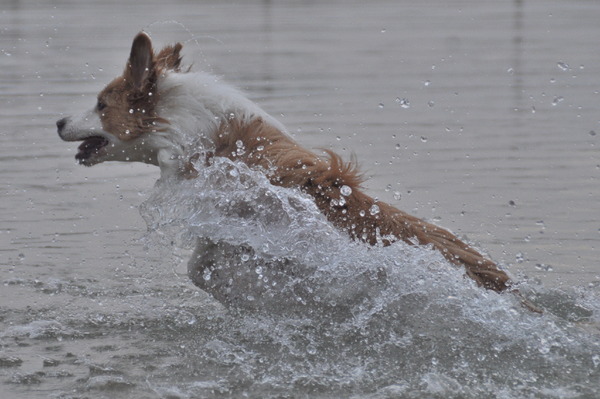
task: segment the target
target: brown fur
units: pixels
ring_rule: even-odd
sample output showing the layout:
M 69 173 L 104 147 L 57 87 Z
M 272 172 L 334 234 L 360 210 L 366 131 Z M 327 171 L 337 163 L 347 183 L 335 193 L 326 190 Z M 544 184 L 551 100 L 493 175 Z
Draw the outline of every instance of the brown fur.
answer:
M 121 140 L 126 141 L 139 137 L 156 129 L 156 122 L 169 123 L 164 119 L 159 117 L 155 110 L 159 97 L 156 87 L 158 76 L 168 70 L 179 71 L 181 62 L 180 51 L 182 47 L 181 43 L 163 48 L 158 54 L 154 54 L 150 38 L 144 33 L 140 33 L 135 37 L 130 56 L 122 76 L 115 79 L 99 94 L 97 109 L 100 115 L 104 130 L 113 134 Z
M 484 287 L 497 291 L 508 289 L 509 281 L 508 275 L 474 249 L 446 230 L 407 214 L 385 203 L 377 201 L 362 192 L 360 186 L 362 179 L 357 173 L 357 167 L 351 163 L 344 163 L 338 155 L 327 150 L 328 157 L 322 158 L 302 147 L 289 137 L 259 118 L 254 118 L 246 123 L 234 120 L 223 123 L 216 137 L 216 147 L 214 155 L 242 161 L 250 166 L 264 168 L 272 184 L 287 187 L 298 187 L 303 191 L 313 197 L 317 206 L 335 226 L 347 232 L 351 237 L 372 244 L 389 245 L 395 241 L 401 240 L 412 245 L 429 245 L 441 252 L 446 259 L 455 264 L 464 266 L 468 276 Z M 341 194 L 342 186 L 347 186 L 352 192 L 346 196 Z M 239 141 L 243 144 L 240 148 Z
M 157 67 L 160 70 L 171 70 L 176 72 L 180 72 L 180 67 L 182 59 L 180 52 L 182 48 L 182 43 L 177 43 L 172 46 L 167 46 L 162 49 L 155 57 Z

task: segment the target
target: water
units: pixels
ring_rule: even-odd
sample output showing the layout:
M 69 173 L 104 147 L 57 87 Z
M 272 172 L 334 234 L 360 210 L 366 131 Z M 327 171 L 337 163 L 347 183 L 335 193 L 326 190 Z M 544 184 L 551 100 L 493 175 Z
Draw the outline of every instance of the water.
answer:
M 243 4 L 171 2 L 124 3 L 118 1 L 41 3 L 14 0 L 0 5 L 0 133 L 3 174 L 0 238 L 0 398 L 238 398 L 595 398 L 600 387 L 599 268 L 596 249 L 600 235 L 598 127 L 599 61 L 596 49 L 598 4 L 584 1 L 457 2 L 452 9 L 444 2 L 247 2 Z M 367 174 L 369 193 L 469 237 L 522 281 L 521 290 L 547 309 L 542 317 L 524 311 L 513 297 L 479 290 L 434 252 L 402 245 L 367 250 L 334 231 L 299 192 L 274 188 L 243 167 L 227 164 L 206 169 L 198 180 L 181 185 L 158 180 L 158 170 L 146 165 L 106 164 L 87 169 L 74 164 L 75 146 L 59 141 L 53 123 L 60 117 L 89 108 L 102 86 L 121 71 L 133 36 L 143 27 L 160 43 L 183 41 L 185 61 L 218 74 L 248 91 L 253 99 L 288 126 L 298 140 L 311 148 L 331 148 L 349 157 L 354 151 Z M 226 309 L 190 283 L 186 275 L 187 258 L 196 235 L 252 245 L 256 259 L 239 259 L 243 264 L 284 257 L 306 266 L 288 285 L 274 287 L 267 269 L 247 268 L 244 277 L 267 288 L 258 310 Z M 242 203 L 252 212 L 245 216 L 229 212 L 231 202 Z M 223 185 L 212 184 L 225 169 L 228 173 Z

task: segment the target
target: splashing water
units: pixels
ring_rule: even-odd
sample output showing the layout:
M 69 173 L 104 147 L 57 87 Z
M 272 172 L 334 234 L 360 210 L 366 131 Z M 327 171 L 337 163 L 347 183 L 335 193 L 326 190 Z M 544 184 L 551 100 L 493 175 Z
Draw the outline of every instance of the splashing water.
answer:
M 593 398 L 600 387 L 600 340 L 598 330 L 598 295 L 591 289 L 576 290 L 570 295 L 525 283 L 518 288 L 533 295 L 548 308 L 542 317 L 524 310 L 514 296 L 480 289 L 459 270 L 429 248 L 409 246 L 400 242 L 388 247 L 371 247 L 353 242 L 330 225 L 309 198 L 298 191 L 272 186 L 261 173 L 225 159 L 218 159 L 209 167 L 200 167 L 200 177 L 191 181 L 160 180 L 140 210 L 149 227 L 148 246 L 174 242 L 177 247 L 190 251 L 199 238 L 250 250 L 223 252 L 220 261 L 231 269 L 229 276 L 243 281 L 236 286 L 238 302 L 228 310 L 220 310 L 195 325 L 193 345 L 188 345 L 183 361 L 190 367 L 213 369 L 212 378 L 178 387 L 176 397 L 222 397 L 226 394 L 243 394 L 252 397 L 284 397 L 425 398 Z M 173 394 L 171 385 L 154 381 L 153 391 Z M 272 264 L 290 266 L 269 271 Z

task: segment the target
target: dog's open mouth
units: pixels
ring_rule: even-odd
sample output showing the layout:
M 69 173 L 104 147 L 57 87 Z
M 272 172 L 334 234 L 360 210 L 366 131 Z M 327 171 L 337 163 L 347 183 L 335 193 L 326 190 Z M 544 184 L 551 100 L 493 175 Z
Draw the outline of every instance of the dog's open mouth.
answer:
M 109 144 L 108 140 L 102 137 L 98 136 L 93 136 L 84 140 L 78 148 L 78 152 L 75 157 L 78 163 L 85 165 L 90 165 L 94 163 L 90 160 L 97 155 Z

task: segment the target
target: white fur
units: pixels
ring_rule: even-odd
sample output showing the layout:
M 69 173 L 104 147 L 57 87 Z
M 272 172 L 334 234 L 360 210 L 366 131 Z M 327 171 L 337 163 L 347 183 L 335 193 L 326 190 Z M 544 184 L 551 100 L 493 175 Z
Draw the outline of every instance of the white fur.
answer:
M 182 150 L 188 150 L 190 145 L 200 145 L 210 147 L 214 141 L 214 134 L 219 128 L 223 121 L 233 118 L 249 119 L 254 116 L 259 116 L 283 132 L 286 130 L 283 125 L 246 97 L 243 93 L 231 86 L 222 82 L 215 76 L 204 73 L 170 73 L 166 74 L 158 83 L 160 99 L 157 105 L 157 113 L 170 122 L 160 127 L 169 130 L 168 136 L 179 145 Z M 184 154 L 172 154 L 175 158 Z
M 79 141 L 89 137 L 100 135 L 105 136 L 110 136 L 103 131 L 103 130 L 99 116 L 95 110 L 93 109 L 75 116 L 67 118 L 68 122 L 63 129 L 59 129 L 59 136 L 66 141 Z

